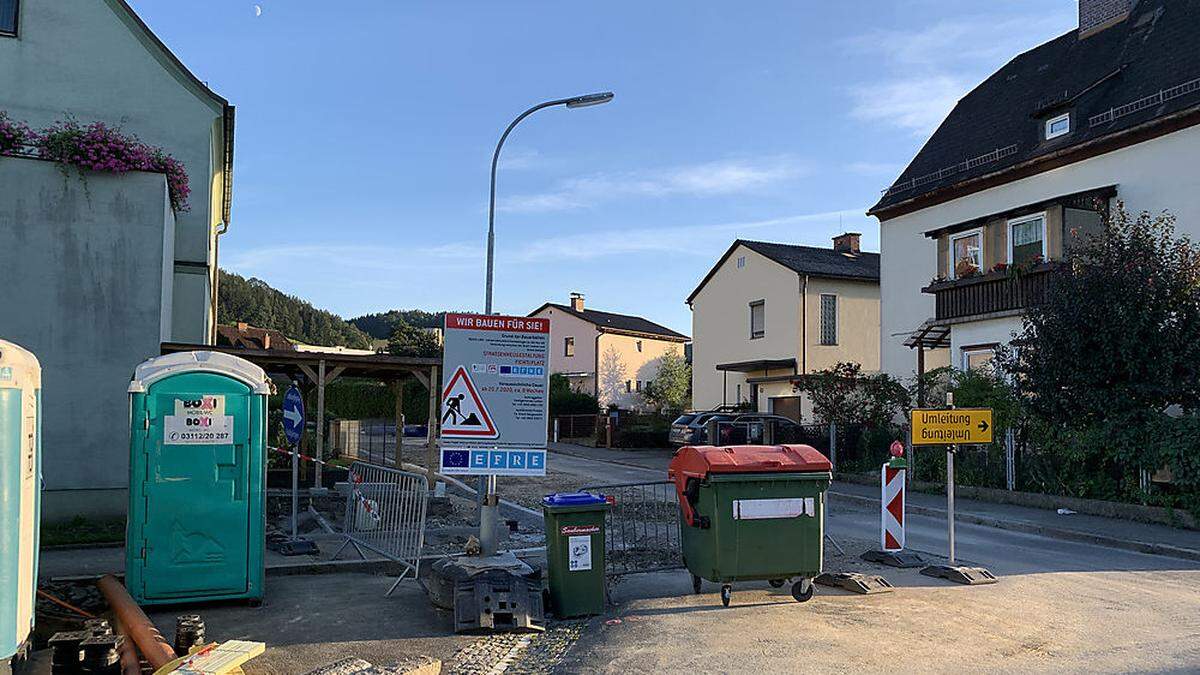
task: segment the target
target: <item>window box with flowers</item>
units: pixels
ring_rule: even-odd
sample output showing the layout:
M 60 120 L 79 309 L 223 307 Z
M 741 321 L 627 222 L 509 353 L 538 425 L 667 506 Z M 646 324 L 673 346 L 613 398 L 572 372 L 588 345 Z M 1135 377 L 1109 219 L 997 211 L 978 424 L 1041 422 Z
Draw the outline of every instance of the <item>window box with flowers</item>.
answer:
M 125 173 L 132 171 L 147 171 L 165 174 L 172 209 L 176 212 L 187 212 L 190 191 L 188 175 L 183 164 L 160 148 L 145 144 L 136 138 L 109 127 L 102 122 L 95 122 L 84 126 L 72 119 L 63 120 L 41 130 L 32 130 L 27 124 L 10 119 L 5 111 L 0 111 L 0 156 L 35 157 L 56 162 L 65 169 L 72 166 L 78 169 L 86 182 L 86 171 Z

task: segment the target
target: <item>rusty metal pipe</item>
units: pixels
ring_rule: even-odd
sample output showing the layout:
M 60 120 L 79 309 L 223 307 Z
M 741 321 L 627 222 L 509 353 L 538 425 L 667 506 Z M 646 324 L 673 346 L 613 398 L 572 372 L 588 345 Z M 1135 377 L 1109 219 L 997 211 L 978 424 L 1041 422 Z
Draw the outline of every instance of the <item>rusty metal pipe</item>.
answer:
M 135 646 L 132 638 L 118 617 L 115 621 L 117 632 L 125 637 L 120 646 L 120 663 L 122 675 L 141 675 L 141 659 Z
M 132 639 L 153 670 L 157 670 L 176 658 L 173 648 L 166 640 L 128 593 L 124 586 L 113 575 L 106 575 L 97 582 L 97 586 L 108 602 L 125 634 Z M 124 654 L 121 660 L 124 664 Z

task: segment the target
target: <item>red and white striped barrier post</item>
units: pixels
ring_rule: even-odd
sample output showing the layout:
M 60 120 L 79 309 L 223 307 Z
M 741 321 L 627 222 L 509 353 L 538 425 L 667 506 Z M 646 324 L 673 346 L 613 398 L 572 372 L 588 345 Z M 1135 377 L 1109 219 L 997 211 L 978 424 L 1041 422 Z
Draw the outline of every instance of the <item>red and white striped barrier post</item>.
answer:
M 906 464 L 903 458 L 903 445 L 898 441 L 894 441 L 889 449 L 893 458 L 883 464 L 881 472 L 881 549 L 886 552 L 895 552 L 903 550 L 906 542 L 905 531 L 905 484 Z

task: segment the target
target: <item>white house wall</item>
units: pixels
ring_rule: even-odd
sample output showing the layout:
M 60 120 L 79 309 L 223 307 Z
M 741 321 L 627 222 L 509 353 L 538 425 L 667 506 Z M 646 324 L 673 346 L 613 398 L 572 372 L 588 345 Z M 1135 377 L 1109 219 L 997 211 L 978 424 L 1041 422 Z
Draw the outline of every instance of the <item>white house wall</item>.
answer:
M 83 125 L 97 120 L 132 134 L 149 144 L 163 147 L 183 163 L 189 173 L 191 192 L 190 211 L 178 214 L 174 250 L 175 261 L 202 265 L 179 265 L 175 270 L 173 340 L 207 342 L 210 300 L 208 272 L 212 256 L 213 226 L 220 220 L 220 184 L 211 178 L 220 171 L 221 144 L 214 135 L 221 133 L 222 106 L 212 98 L 198 95 L 195 85 L 166 65 L 141 31 L 131 27 L 112 6 L 113 0 L 26 0 L 19 3 L 19 37 L 0 39 L 0 109 L 38 128 L 64 118 L 68 113 Z
M 1196 169 L 1200 151 L 1200 127 L 1192 127 L 1152 140 L 884 221 L 881 225 L 882 340 L 882 370 L 898 377 L 913 373 L 916 362 L 915 352 L 903 346 L 904 335 L 934 315 L 934 297 L 919 290 L 928 285 L 936 270 L 936 243 L 923 235 L 928 230 L 965 221 L 1065 195 L 1114 184 L 1128 211 L 1169 211 L 1178 217 L 1178 232 L 1200 239 L 1200 171 Z M 955 337 L 958 344 L 1007 340 L 1010 321 L 985 334 L 973 334 L 970 341 Z M 927 360 L 927 368 L 945 365 L 950 355 L 943 352 Z M 956 326 L 954 331 L 962 336 L 967 328 Z
M 749 401 L 750 389 L 744 374 L 736 372 L 725 373 L 715 370 L 717 364 L 763 359 L 779 359 L 796 358 L 800 343 L 799 279 L 796 273 L 750 249 L 740 245 L 708 281 L 693 301 L 693 405 L 700 409 L 735 403 L 737 387 L 741 384 L 742 400 Z M 749 302 L 764 300 L 765 332 L 763 338 L 751 339 Z M 739 269 L 736 263 L 740 256 L 745 256 L 745 266 Z
M 551 373 L 586 373 L 593 374 L 593 378 L 587 380 L 587 386 L 579 389 L 585 393 L 595 395 L 596 339 L 598 332 L 593 324 L 564 311 L 551 307 L 547 307 L 533 316 L 549 319 L 551 328 L 550 349 L 550 363 Z M 574 337 L 574 355 L 570 357 L 565 355 L 564 342 L 565 337 Z M 581 378 L 574 382 L 585 382 Z
M 170 287 L 164 288 L 170 269 L 170 237 L 174 229 L 164 177 L 158 173 L 90 174 L 85 184 L 77 175 L 64 176 L 55 163 L 32 159 L 0 158 L 0 324 L 0 336 L 33 352 L 41 361 L 43 385 L 44 514 L 51 520 L 77 515 L 123 515 L 127 498 L 129 442 L 128 382 L 136 365 L 158 354 L 164 309 L 171 303 Z

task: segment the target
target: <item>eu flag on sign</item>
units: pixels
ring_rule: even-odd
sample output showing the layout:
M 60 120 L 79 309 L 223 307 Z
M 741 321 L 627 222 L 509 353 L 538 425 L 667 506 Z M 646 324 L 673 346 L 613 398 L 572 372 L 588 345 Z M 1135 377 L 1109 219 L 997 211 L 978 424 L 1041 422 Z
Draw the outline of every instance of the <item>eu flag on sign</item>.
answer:
M 443 452 L 443 466 L 449 468 L 467 468 L 469 465 L 469 452 L 465 450 L 448 450 Z

